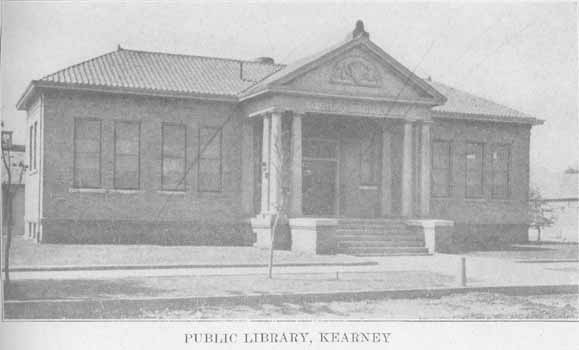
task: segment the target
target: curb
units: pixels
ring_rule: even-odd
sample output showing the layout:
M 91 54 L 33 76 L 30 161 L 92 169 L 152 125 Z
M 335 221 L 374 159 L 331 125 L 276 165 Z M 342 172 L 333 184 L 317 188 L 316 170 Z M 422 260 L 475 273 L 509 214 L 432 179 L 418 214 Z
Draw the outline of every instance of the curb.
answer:
M 126 270 L 149 270 L 172 269 L 184 269 L 207 268 L 264 268 L 268 266 L 267 264 L 222 264 L 218 265 L 212 264 L 177 264 L 175 265 L 123 265 L 67 266 L 42 266 L 36 267 L 26 266 L 10 268 L 9 272 L 36 272 L 89 271 Z M 334 262 L 290 263 L 273 264 L 274 267 L 302 267 L 325 266 L 371 266 L 378 265 L 378 262 L 372 261 L 364 261 L 360 262 Z
M 515 262 L 520 263 L 579 263 L 579 259 L 529 259 L 525 260 L 518 260 Z
M 4 317 L 15 319 L 40 319 L 71 318 L 79 319 L 102 318 L 121 318 L 125 319 L 138 318 L 141 311 L 146 310 L 190 309 L 201 306 L 230 305 L 244 305 L 344 301 L 352 301 L 386 299 L 439 298 L 454 294 L 463 294 L 476 292 L 483 293 L 496 293 L 521 296 L 528 295 L 557 294 L 579 294 L 579 284 L 569 285 L 534 285 L 512 286 L 461 287 L 447 288 L 395 290 L 361 291 L 355 291 L 328 293 L 315 293 L 247 295 L 191 297 L 165 297 L 121 299 L 31 300 L 9 300 L 4 302 Z

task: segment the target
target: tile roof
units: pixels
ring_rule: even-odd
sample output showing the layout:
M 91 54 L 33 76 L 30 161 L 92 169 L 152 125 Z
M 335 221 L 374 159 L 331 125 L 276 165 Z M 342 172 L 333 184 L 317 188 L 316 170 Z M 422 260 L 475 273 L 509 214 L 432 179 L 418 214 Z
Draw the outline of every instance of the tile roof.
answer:
M 442 105 L 434 107 L 433 111 L 441 113 L 447 113 L 484 116 L 491 116 L 507 118 L 529 118 L 534 119 L 533 117 L 508 107 L 458 89 L 446 85 L 438 82 L 428 81 L 434 88 L 447 97 L 446 103 Z
M 72 66 L 44 77 L 39 81 L 72 85 L 124 88 L 163 92 L 171 92 L 231 96 L 235 96 L 240 92 L 273 73 L 279 70 L 284 66 L 256 62 L 208 57 L 172 54 L 121 49 Z
M 240 94 L 250 92 L 290 70 L 296 70 L 300 63 L 308 59 L 300 60 L 291 65 L 271 64 L 253 61 L 132 50 L 120 49 L 88 60 L 46 76 L 36 82 L 71 87 L 85 87 L 129 89 L 145 93 L 165 93 L 210 95 L 237 98 Z M 475 116 L 498 121 L 518 121 L 528 123 L 540 123 L 540 121 L 516 110 L 437 82 L 428 82 L 431 86 L 447 98 L 446 104 L 432 108 L 439 115 L 451 115 L 455 118 L 466 118 Z M 329 51 L 324 49 L 322 55 Z

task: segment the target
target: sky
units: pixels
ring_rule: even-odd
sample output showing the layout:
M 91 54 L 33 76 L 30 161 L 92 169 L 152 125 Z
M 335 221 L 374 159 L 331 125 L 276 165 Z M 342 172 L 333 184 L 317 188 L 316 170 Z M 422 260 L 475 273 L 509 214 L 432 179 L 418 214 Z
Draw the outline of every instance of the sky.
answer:
M 24 143 L 25 112 L 16 111 L 15 104 L 31 80 L 36 79 L 86 59 L 115 50 L 118 44 L 125 48 L 246 59 L 267 55 L 282 63 L 288 63 L 342 40 L 353 28 L 356 20 L 363 19 L 372 41 L 421 77 L 428 77 L 506 105 L 544 120 L 544 125 L 532 128 L 531 159 L 532 182 L 544 190 L 554 183 L 551 178 L 571 166 L 576 166 L 579 159 L 577 11 L 575 3 L 422 3 L 284 2 L 234 3 L 146 2 L 126 1 L 121 3 L 98 1 L 73 2 L 61 1 L 4 1 L 2 11 L 2 45 L 0 75 L 0 98 L 2 116 L 7 129 L 14 130 L 16 143 Z

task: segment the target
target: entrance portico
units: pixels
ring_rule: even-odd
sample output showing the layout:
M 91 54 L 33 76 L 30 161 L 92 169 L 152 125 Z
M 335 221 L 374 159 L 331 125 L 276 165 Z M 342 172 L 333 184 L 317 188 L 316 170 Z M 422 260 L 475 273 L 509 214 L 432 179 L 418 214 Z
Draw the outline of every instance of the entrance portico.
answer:
M 261 166 L 261 174 L 257 174 L 260 187 L 259 214 L 264 215 L 276 213 L 285 204 L 290 217 L 409 218 L 428 217 L 430 197 L 430 122 L 426 120 L 383 119 L 355 116 L 331 116 L 313 113 L 280 112 L 274 111 L 255 117 L 260 119 L 256 136 L 262 140 L 258 160 Z
M 443 96 L 371 42 L 363 27 L 357 26 L 351 36 L 341 45 L 274 74 L 247 91 L 242 98 L 243 110 L 252 126 L 259 150 L 254 150 L 254 157 L 259 163 L 253 196 L 259 196 L 259 212 L 252 222 L 258 237 L 256 245 L 269 246 L 271 221 L 278 212 L 288 213 L 290 221 L 299 218 L 319 218 L 408 219 L 427 218 L 430 213 L 430 143 L 431 108 L 444 102 Z M 292 229 L 292 238 L 297 231 Z

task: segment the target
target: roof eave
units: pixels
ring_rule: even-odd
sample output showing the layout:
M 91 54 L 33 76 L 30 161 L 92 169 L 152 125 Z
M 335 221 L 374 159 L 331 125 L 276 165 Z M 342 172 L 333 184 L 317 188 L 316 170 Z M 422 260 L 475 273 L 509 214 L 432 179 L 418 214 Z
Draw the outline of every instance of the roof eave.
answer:
M 24 92 L 20 97 L 16 104 L 17 111 L 18 110 L 26 110 L 28 105 L 29 105 L 30 101 L 35 95 L 37 91 L 37 87 L 36 86 L 38 81 L 34 80 L 29 83 L 29 84 Z
M 33 81 L 31 84 L 32 89 L 31 93 L 39 89 L 50 89 L 85 92 L 94 92 L 142 96 L 148 96 L 172 98 L 191 99 L 198 99 L 208 101 L 235 103 L 239 102 L 238 98 L 234 95 L 220 94 L 212 94 L 188 92 L 183 92 L 156 90 L 141 89 L 137 88 L 115 87 L 80 84 L 61 83 L 42 81 Z M 29 98 L 28 88 L 27 90 L 17 105 L 17 107 L 24 106 Z
M 459 120 L 476 121 L 496 122 L 501 123 L 521 124 L 532 125 L 540 125 L 544 124 L 544 120 L 532 117 L 519 117 L 499 115 L 482 114 L 466 113 L 452 112 L 440 111 L 433 111 L 434 118 Z

